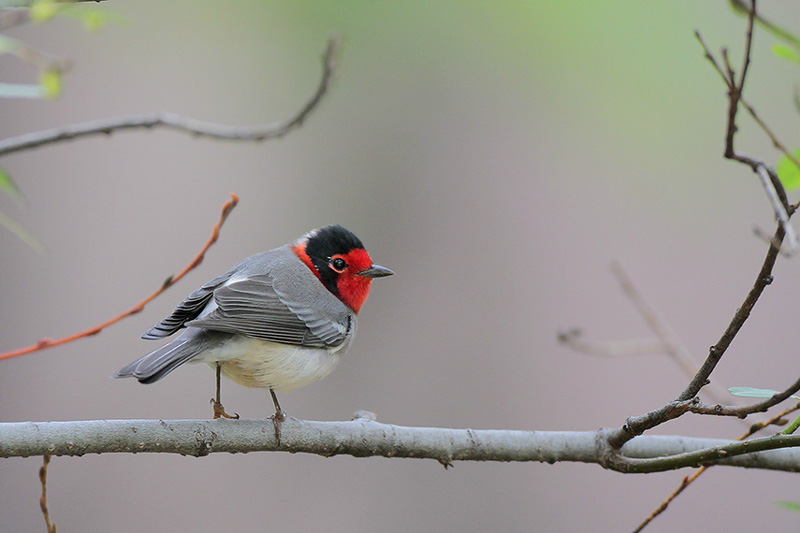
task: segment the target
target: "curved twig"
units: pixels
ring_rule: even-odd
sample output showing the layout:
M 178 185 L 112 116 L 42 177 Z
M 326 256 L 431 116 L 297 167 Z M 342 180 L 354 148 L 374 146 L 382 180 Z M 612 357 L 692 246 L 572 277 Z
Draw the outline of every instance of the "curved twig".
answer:
M 330 38 L 323 59 L 323 74 L 315 93 L 302 109 L 291 118 L 270 124 L 257 126 L 233 126 L 203 121 L 169 112 L 138 114 L 114 117 L 65 126 L 0 140 L 0 156 L 22 151 L 49 144 L 91 135 L 110 134 L 119 130 L 163 127 L 190 133 L 196 136 L 235 141 L 262 141 L 282 137 L 301 125 L 319 103 L 328 91 L 334 71 L 335 61 L 338 42 L 336 38 Z
M 688 411 L 697 414 L 705 414 L 721 416 L 732 416 L 744 418 L 751 414 L 761 412 L 765 412 L 770 408 L 784 401 L 789 398 L 800 390 L 800 377 L 793 384 L 783 391 L 775 394 L 771 397 L 751 405 L 741 406 L 711 404 L 700 402 L 696 402 Z
M 43 455 L 43 464 L 40 468 L 39 474 L 42 490 L 42 494 L 40 498 L 40 509 L 41 509 L 48 533 L 56 533 L 56 524 L 51 520 L 47 496 L 47 479 L 48 469 L 52 456 L 50 455 Z

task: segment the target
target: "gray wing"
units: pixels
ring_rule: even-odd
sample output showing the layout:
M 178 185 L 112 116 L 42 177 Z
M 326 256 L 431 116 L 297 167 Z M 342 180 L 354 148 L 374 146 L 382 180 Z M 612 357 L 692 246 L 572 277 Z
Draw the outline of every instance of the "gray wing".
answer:
M 187 330 L 174 340 L 135 361 L 123 368 L 112 376 L 116 378 L 134 377 L 142 383 L 148 384 L 159 380 L 181 365 L 208 350 L 220 345 L 230 338 L 230 334 L 198 330 Z
M 244 335 L 268 341 L 312 347 L 335 347 L 341 345 L 352 331 L 352 317 L 348 314 L 333 316 L 325 312 L 325 305 L 322 312 L 313 308 L 307 298 L 293 299 L 275 288 L 273 275 L 266 273 L 260 273 L 238 280 L 230 281 L 212 292 L 216 308 L 206 315 L 185 324 L 189 327 L 201 327 L 213 330 Z M 309 272 L 315 284 L 322 284 Z M 323 297 L 336 298 L 329 294 L 320 293 Z
M 184 327 L 186 323 L 198 317 L 202 312 L 211 299 L 215 290 L 226 282 L 232 275 L 235 270 L 235 268 L 222 275 L 210 281 L 197 290 L 192 293 L 183 301 L 178 305 L 170 315 L 144 333 L 141 338 L 149 340 L 168 337 Z

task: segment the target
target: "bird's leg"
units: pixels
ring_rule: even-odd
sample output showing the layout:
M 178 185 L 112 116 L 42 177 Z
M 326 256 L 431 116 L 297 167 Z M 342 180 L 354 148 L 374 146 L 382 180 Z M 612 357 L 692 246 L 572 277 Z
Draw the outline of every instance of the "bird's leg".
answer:
M 286 414 L 281 408 L 274 390 L 270 387 L 270 392 L 276 412 L 272 416 L 276 439 L 278 442 L 279 447 L 280 443 L 281 427 L 282 423 L 286 418 Z
M 221 378 L 221 366 L 218 361 L 216 364 L 216 398 L 212 399 L 211 401 L 214 413 L 213 418 L 217 419 L 221 417 L 232 419 L 238 419 L 239 415 L 235 413 L 231 415 L 226 412 L 220 400 Z
M 274 413 L 273 418 L 280 421 L 284 421 L 286 416 L 285 412 L 283 412 L 281 408 L 274 390 L 270 387 L 270 393 L 272 397 L 273 403 L 276 410 L 275 415 Z

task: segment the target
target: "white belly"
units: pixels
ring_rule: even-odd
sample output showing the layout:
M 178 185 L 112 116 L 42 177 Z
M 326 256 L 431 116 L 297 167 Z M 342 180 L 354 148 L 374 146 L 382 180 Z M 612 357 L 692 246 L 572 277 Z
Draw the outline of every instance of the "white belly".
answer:
M 204 362 L 215 368 L 219 362 L 222 375 L 242 385 L 249 387 L 270 388 L 277 392 L 287 392 L 308 385 L 325 377 L 335 368 L 346 350 L 347 341 L 337 349 L 311 348 L 276 343 L 245 337 L 235 337 L 218 347 L 207 351 L 191 362 Z

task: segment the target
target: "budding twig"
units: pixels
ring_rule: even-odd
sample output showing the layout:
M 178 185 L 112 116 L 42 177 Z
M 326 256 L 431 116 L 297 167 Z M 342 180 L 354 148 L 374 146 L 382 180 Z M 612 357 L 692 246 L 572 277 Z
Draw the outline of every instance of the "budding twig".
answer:
M 118 322 L 127 317 L 142 311 L 146 305 L 182 278 L 202 262 L 208 249 L 217 241 L 221 227 L 239 200 L 237 195 L 231 193 L 231 199 L 224 204 L 220 217 L 213 229 L 212 234 L 199 253 L 188 266 L 176 275 L 170 276 L 164 282 L 161 287 L 139 303 L 128 310 L 94 327 L 57 340 L 46 339 L 40 340 L 37 344 L 0 354 L 0 360 L 7 359 L 64 344 L 86 337 L 98 334 L 104 329 Z

